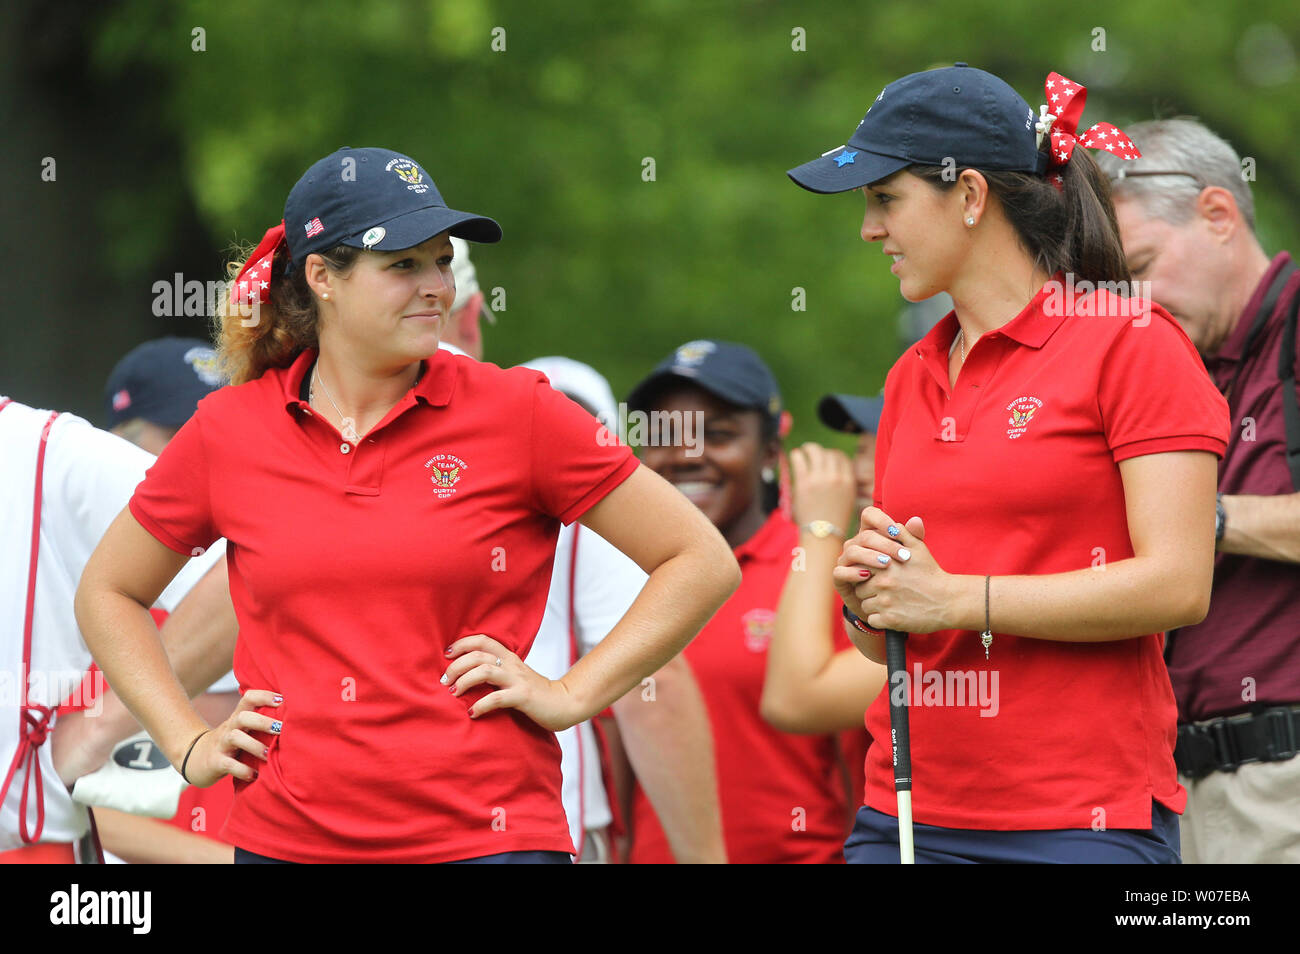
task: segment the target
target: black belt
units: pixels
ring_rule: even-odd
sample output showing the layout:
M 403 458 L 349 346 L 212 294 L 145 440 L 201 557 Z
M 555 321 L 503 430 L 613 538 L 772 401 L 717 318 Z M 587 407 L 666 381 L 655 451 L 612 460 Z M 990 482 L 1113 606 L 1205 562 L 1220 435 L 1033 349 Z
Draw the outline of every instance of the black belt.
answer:
M 1240 765 L 1249 763 L 1283 761 L 1296 756 L 1300 737 L 1300 707 L 1271 707 L 1257 712 L 1200 722 L 1179 725 L 1174 757 L 1179 772 L 1190 779 L 1200 779 L 1215 771 L 1235 771 Z

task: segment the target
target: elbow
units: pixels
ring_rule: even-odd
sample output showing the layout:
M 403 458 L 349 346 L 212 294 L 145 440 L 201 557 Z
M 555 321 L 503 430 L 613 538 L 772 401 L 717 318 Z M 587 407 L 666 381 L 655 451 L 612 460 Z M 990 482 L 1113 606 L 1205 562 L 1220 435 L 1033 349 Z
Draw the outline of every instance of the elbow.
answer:
M 1179 627 L 1190 626 L 1201 623 L 1208 614 L 1211 601 L 1211 592 L 1210 587 L 1206 586 L 1188 594 L 1182 607 L 1182 614 L 1179 622 L 1174 625 Z
M 765 686 L 760 703 L 760 714 L 763 720 L 779 731 L 792 733 L 803 731 L 799 720 L 797 707 L 791 705 L 789 698 L 784 698 L 777 693 L 771 691 Z

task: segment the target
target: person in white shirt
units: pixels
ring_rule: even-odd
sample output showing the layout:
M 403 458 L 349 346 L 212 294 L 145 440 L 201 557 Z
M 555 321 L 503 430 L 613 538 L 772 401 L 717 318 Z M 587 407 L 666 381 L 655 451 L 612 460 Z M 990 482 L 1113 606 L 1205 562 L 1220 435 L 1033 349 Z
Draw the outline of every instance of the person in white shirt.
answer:
M 91 822 L 85 808 L 73 802 L 57 770 L 47 735 L 58 730 L 53 709 L 79 689 L 92 657 L 81 639 L 72 602 L 85 564 L 109 524 L 122 511 L 154 457 L 76 416 L 37 409 L 0 396 L 0 768 L 6 780 L 0 790 L 0 862 L 73 862 L 73 845 L 86 835 Z M 223 546 L 196 555 L 159 597 L 155 605 L 170 612 L 215 564 L 224 575 Z

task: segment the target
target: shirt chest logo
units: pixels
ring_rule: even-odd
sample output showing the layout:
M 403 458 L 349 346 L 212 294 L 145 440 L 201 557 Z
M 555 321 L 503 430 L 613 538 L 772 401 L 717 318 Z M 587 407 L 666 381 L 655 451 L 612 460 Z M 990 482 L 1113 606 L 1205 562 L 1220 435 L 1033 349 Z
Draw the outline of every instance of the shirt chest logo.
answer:
M 757 653 L 766 652 L 773 634 L 776 614 L 772 609 L 757 608 L 746 612 L 741 618 L 743 630 L 743 639 L 745 648 L 751 652 Z
M 1019 396 L 1006 406 L 1006 410 L 1009 414 L 1007 435 L 1009 439 L 1016 439 L 1024 434 L 1035 414 L 1043 406 L 1043 402 L 1035 396 Z
M 470 465 L 452 454 L 436 454 L 423 465 L 429 472 L 429 478 L 432 483 L 435 496 L 441 499 L 452 496 L 457 492 L 457 485 Z

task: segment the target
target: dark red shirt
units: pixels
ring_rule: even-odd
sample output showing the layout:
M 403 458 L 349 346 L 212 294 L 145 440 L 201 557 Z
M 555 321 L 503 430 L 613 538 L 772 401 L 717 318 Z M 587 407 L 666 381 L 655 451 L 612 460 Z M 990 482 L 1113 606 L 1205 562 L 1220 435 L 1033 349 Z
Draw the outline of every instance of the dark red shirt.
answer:
M 1168 666 L 1182 721 L 1196 721 L 1243 712 L 1256 703 L 1272 705 L 1300 703 L 1300 564 L 1222 553 L 1217 554 L 1210 612 L 1202 623 L 1175 632 Z M 1226 392 L 1241 363 L 1241 374 L 1229 401 L 1232 427 L 1227 451 L 1219 466 L 1219 491 L 1226 495 L 1281 495 L 1295 492 L 1287 464 L 1282 391 L 1278 369 L 1284 318 L 1300 288 L 1300 274 L 1292 275 L 1251 354 L 1241 355 L 1250 327 L 1270 283 L 1291 257 L 1282 251 L 1273 260 L 1234 329 L 1217 354 L 1204 361 L 1217 387 Z

